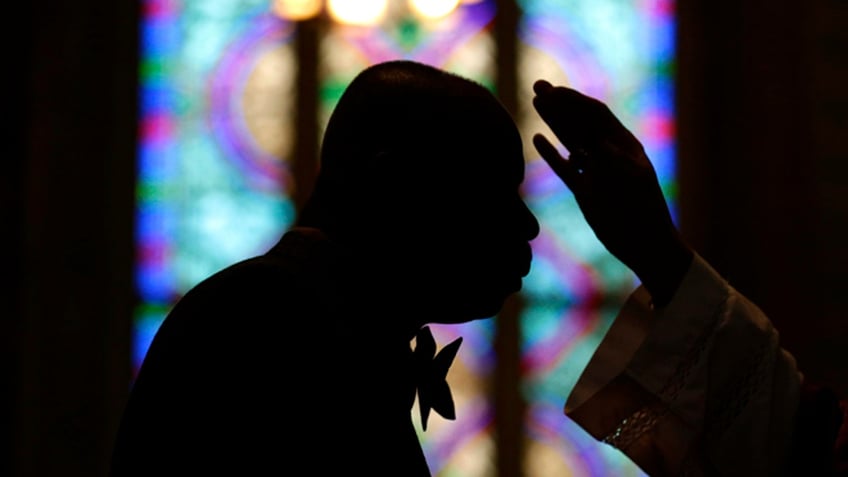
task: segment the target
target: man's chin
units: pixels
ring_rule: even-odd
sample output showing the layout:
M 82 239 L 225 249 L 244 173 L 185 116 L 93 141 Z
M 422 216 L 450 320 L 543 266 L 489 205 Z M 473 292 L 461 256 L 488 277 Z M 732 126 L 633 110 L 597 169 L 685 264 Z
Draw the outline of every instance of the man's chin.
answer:
M 487 320 L 496 316 L 496 314 L 491 314 L 483 316 L 474 314 L 476 315 L 455 316 L 433 320 L 432 323 L 437 324 L 461 324 L 473 322 L 478 321 Z
M 508 300 L 515 294 L 515 291 L 497 296 L 488 295 L 472 302 L 468 301 L 464 301 L 460 304 L 449 307 L 449 311 L 445 312 L 440 316 L 435 317 L 434 323 L 449 324 L 456 324 L 489 319 L 494 317 L 500 314 Z

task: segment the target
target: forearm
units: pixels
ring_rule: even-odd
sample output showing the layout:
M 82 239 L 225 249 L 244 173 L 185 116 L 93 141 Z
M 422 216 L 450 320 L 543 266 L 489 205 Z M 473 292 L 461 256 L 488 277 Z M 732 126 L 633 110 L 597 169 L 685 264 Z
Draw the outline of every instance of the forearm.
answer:
M 653 307 L 663 307 L 670 302 L 681 283 L 693 260 L 694 252 L 676 233 L 664 243 L 653 243 L 646 250 L 639 261 L 631 265 L 632 269 L 651 296 Z
M 725 283 L 702 259 L 697 258 L 685 275 L 677 291 L 664 309 L 653 308 L 645 290 L 635 293 L 613 325 L 568 400 L 566 413 L 597 438 L 617 447 L 652 475 L 676 474 L 684 468 L 709 469 L 718 475 L 772 475 L 781 466 L 774 456 L 784 455 L 791 436 L 800 378 L 792 357 L 779 347 L 777 334 L 761 311 Z

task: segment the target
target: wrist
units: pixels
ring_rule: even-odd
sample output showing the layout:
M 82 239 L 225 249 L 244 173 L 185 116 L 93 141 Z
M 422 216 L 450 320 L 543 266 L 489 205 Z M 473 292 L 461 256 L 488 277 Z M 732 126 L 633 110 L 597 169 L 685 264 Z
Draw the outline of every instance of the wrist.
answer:
M 647 259 L 642 266 L 632 269 L 651 296 L 653 305 L 661 308 L 670 302 L 680 285 L 694 258 L 694 251 L 677 235 L 671 242 L 657 248 L 651 253 L 647 254 Z

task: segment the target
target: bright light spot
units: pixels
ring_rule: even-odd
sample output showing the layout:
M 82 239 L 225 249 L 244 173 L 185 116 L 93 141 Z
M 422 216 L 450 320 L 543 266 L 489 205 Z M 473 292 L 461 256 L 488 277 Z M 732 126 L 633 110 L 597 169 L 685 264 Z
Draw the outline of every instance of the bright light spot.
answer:
M 328 10 L 333 19 L 341 23 L 364 26 L 373 25 L 378 24 L 385 14 L 388 6 L 388 0 L 328 0 Z
M 322 6 L 322 0 L 274 0 L 272 7 L 273 12 L 278 16 L 285 19 L 295 21 L 304 20 L 315 17 L 320 13 Z
M 456 9 L 459 4 L 459 0 L 410 0 L 410 6 L 415 12 L 427 19 L 436 19 L 444 17 L 448 15 Z

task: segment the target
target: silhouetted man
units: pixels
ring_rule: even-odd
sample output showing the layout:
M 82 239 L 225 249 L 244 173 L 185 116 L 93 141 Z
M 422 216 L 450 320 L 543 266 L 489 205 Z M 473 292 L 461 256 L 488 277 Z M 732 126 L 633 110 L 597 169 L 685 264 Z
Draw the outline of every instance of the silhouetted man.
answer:
M 330 119 L 323 142 L 320 175 L 296 225 L 268 253 L 234 265 L 210 277 L 188 292 L 163 322 L 150 347 L 133 388 L 115 448 L 115 475 L 259 471 L 271 473 L 302 467 L 317 475 L 361 475 L 426 476 L 430 473 L 411 420 L 411 407 L 418 388 L 436 411 L 451 416 L 452 406 L 442 371 L 414 357 L 409 344 L 416 335 L 427 342 L 426 323 L 457 323 L 494 316 L 530 270 L 531 242 L 540 228 L 519 194 L 524 172 L 522 141 L 510 115 L 487 89 L 472 81 L 417 63 L 397 60 L 367 68 L 349 85 Z M 456 353 L 457 342 L 446 353 Z

